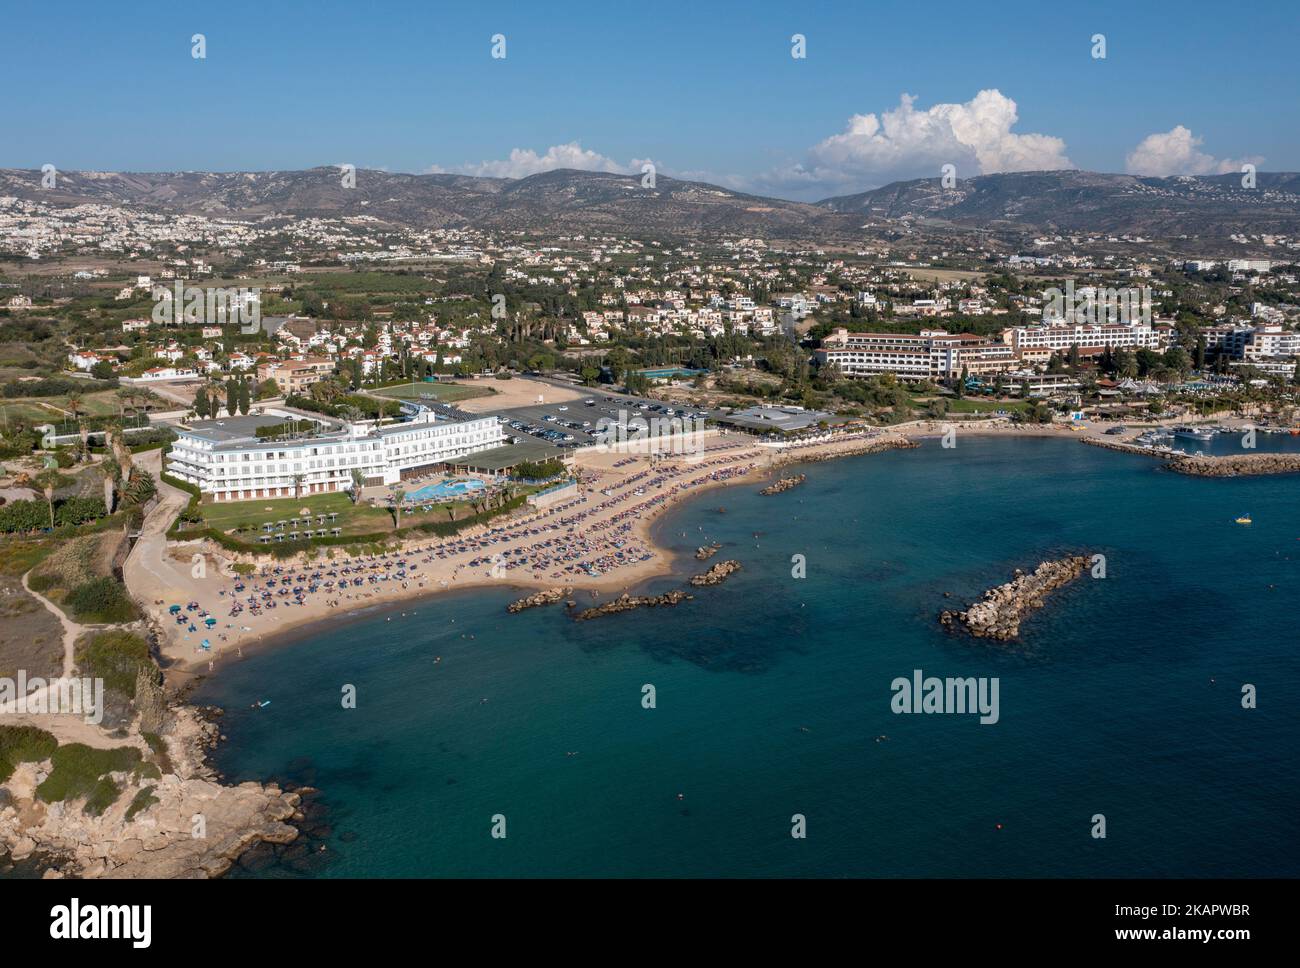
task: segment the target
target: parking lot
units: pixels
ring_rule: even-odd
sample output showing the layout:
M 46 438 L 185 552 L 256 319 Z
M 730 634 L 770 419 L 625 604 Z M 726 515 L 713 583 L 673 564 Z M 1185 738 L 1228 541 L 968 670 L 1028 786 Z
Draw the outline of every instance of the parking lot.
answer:
M 503 419 L 503 432 L 512 437 L 545 441 L 561 448 L 575 448 L 598 443 L 596 435 L 602 419 L 615 424 L 620 418 L 620 412 L 627 421 L 637 416 L 647 421 L 652 418 L 688 420 L 714 418 L 718 412 L 694 408 L 681 408 L 643 397 L 635 397 L 615 392 L 603 387 L 594 387 L 583 397 L 561 403 L 532 405 L 505 409 L 497 412 Z

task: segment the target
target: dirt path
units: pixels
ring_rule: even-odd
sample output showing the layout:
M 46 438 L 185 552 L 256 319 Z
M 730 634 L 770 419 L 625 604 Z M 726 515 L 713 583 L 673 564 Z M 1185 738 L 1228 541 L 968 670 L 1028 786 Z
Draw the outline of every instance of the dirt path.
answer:
M 64 655 L 62 675 L 66 677 L 72 676 L 75 666 L 75 642 L 89 628 L 72 621 L 65 613 L 46 597 L 32 589 L 28 581 L 31 571 L 22 576 L 22 584 L 25 590 L 39 602 L 58 619 L 63 629 L 63 637 Z

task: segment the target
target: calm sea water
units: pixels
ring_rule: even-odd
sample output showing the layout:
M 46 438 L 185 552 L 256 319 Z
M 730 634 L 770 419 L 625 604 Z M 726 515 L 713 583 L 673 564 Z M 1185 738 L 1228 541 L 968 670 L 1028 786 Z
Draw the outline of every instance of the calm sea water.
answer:
M 686 604 L 574 624 L 558 607 L 506 615 L 509 589 L 459 594 L 377 615 L 241 661 L 206 684 L 197 698 L 228 709 L 217 765 L 233 780 L 283 778 L 320 787 L 325 816 L 315 865 L 280 859 L 261 876 L 574 875 L 943 876 L 1236 876 L 1300 874 L 1300 673 L 1296 613 L 1300 580 L 1300 479 L 1205 480 L 1163 472 L 1158 462 L 1055 440 L 960 440 L 952 451 L 930 441 L 920 449 L 810 465 L 806 485 L 773 498 L 748 487 L 710 492 L 661 522 L 663 540 L 687 554 L 706 539 L 720 541 L 745 570 Z M 1108 577 L 1076 581 L 1027 622 L 1020 643 L 1009 648 L 943 632 L 935 615 L 1049 556 L 1074 551 L 1105 554 Z M 999 677 L 1000 722 L 982 726 L 973 715 L 893 715 L 890 682 L 918 668 L 927 675 Z M 1242 684 L 1258 688 L 1258 709 L 1242 709 Z M 341 708 L 343 684 L 357 687 L 357 709 Z M 807 839 L 791 838 L 792 815 L 806 816 Z M 1092 815 L 1106 816 L 1107 838 L 1090 837 Z M 643 684 L 656 687 L 657 709 L 641 708 Z M 794 554 L 806 556 L 807 578 L 790 577 Z M 506 817 L 506 839 L 490 836 L 496 814 Z

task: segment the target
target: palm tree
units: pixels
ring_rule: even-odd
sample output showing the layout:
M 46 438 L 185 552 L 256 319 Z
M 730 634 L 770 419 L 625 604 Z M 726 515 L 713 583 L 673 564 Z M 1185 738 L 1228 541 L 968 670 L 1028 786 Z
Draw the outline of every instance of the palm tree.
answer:
M 52 531 L 55 526 L 55 520 L 53 504 L 55 490 L 63 484 L 63 476 L 54 468 L 47 468 L 39 473 L 34 479 L 34 483 L 46 499 L 49 511 L 50 527 Z
M 73 391 L 67 396 L 68 407 L 71 413 L 71 418 L 73 422 L 77 422 L 83 400 L 81 393 L 77 391 Z
M 350 495 L 353 505 L 359 503 L 365 480 L 365 473 L 359 468 L 355 467 L 350 470 L 352 487 L 350 491 Z
M 292 479 L 294 487 L 294 496 L 296 500 L 300 495 L 302 485 L 305 479 L 304 475 L 300 473 L 292 475 Z
M 393 494 L 393 506 L 395 522 L 395 529 L 400 529 L 400 523 L 402 504 L 406 495 L 406 490 L 399 488 Z

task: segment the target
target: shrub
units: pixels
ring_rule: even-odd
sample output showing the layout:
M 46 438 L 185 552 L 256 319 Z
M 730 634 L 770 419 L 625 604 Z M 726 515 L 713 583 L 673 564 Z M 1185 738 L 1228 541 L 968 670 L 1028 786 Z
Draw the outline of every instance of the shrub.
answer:
M 84 814 L 94 816 L 99 816 L 119 798 L 121 790 L 115 782 L 107 775 L 98 780 L 88 797 L 83 809 Z
M 151 785 L 140 788 L 125 813 L 125 820 L 130 821 L 139 813 L 160 801 L 153 793 L 155 788 Z
M 108 792 L 100 787 L 100 779 L 109 773 L 133 771 L 142 758 L 140 752 L 133 747 L 94 748 L 78 743 L 60 746 L 50 754 L 52 769 L 50 775 L 36 789 L 37 797 L 47 803 L 94 796 L 102 798 Z
M 139 671 L 142 667 L 153 671 L 153 663 L 147 642 L 139 636 L 122 630 L 109 630 L 90 634 L 78 641 L 75 651 L 76 664 L 82 676 L 103 679 L 106 689 L 134 699 Z M 153 748 L 153 741 L 146 735 L 146 739 Z
M 8 780 L 19 762 L 37 762 L 50 758 L 59 745 L 53 735 L 41 729 L 31 726 L 0 725 L 0 782 Z
M 77 585 L 68 593 L 63 604 L 78 620 L 99 623 L 122 623 L 132 621 L 138 617 L 138 611 L 119 581 L 107 576 L 95 578 Z

